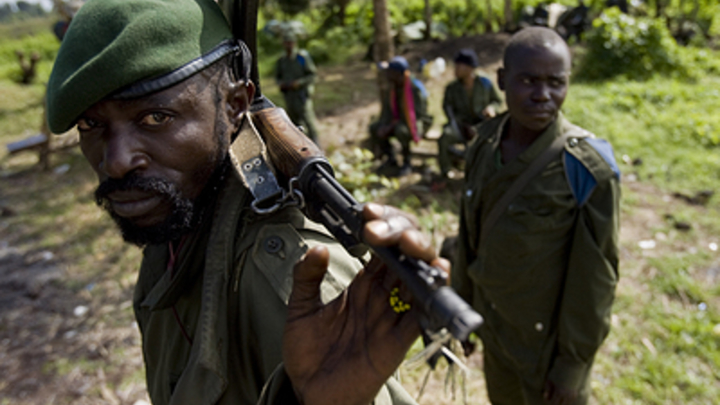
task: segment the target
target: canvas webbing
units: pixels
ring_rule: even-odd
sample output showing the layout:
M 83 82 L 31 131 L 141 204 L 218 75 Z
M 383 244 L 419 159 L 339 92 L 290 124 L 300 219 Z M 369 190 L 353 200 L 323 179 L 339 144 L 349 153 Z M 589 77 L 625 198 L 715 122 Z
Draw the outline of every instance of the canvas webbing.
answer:
M 524 172 L 520 174 L 498 201 L 492 208 L 486 219 L 484 219 L 481 226 L 480 241 L 481 246 L 486 241 L 490 231 L 513 199 L 522 191 L 529 181 L 537 175 L 562 151 L 567 140 L 571 138 L 583 138 L 589 136 L 589 133 L 573 125 L 569 130 L 557 137 L 550 146 L 543 151 L 540 155 L 533 160 Z

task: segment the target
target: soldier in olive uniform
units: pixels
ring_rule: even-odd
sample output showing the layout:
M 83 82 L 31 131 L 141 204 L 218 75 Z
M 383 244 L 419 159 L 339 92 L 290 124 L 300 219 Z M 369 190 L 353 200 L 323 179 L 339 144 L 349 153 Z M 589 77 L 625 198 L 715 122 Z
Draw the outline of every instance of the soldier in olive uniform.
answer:
M 394 137 L 400 142 L 402 149 L 403 163 L 399 174 L 404 175 L 411 173 L 411 154 L 410 145 L 413 141 L 417 143 L 425 132 L 432 124 L 432 116 L 427 114 L 427 104 L 428 94 L 423 84 L 411 75 L 408 62 L 404 57 L 398 56 L 392 58 L 384 69 L 390 87 L 389 91 L 382 92 L 381 109 L 381 114 L 378 120 L 370 125 L 370 139 L 374 149 L 378 150 L 377 158 L 387 157 L 386 166 L 398 166 L 389 138 Z
M 451 146 L 459 144 L 465 144 L 473 138 L 475 134 L 474 127 L 484 120 L 495 116 L 501 105 L 501 99 L 491 80 L 475 73 L 478 63 L 477 54 L 471 49 L 460 50 L 454 59 L 456 80 L 450 83 L 446 88 L 443 100 L 443 109 L 447 116 L 449 122 L 444 125 L 441 137 L 438 141 L 439 152 L 438 159 L 442 176 L 446 178 L 451 166 Z
M 252 210 L 253 190 L 244 186 L 239 156 L 249 153 L 262 167 L 261 137 L 249 123 L 249 106 L 256 88 L 249 78 L 251 56 L 246 46 L 234 38 L 224 14 L 213 0 L 89 0 L 76 16 L 59 51 L 48 85 L 48 124 L 55 134 L 78 126 L 82 151 L 101 182 L 94 196 L 117 223 L 126 241 L 145 247 L 132 305 L 141 331 L 148 392 L 155 405 L 242 404 L 414 404 L 394 379 L 389 379 L 419 333 L 415 309 L 397 314 L 390 305 L 390 288 L 398 284 L 383 264 L 374 259 L 359 273 L 361 265 L 345 253 L 323 227 L 306 219 L 298 209 L 286 206 L 270 215 Z M 369 243 L 400 248 L 405 254 L 448 269 L 407 216 L 391 208 L 371 204 L 365 207 L 365 237 Z
M 567 93 L 571 65 L 569 51 L 563 40 L 551 29 L 536 27 L 525 29 L 514 35 L 505 52 L 503 69 L 498 72 L 498 82 L 505 95 L 508 111 L 481 125 L 476 139 L 467 152 L 466 189 L 461 204 L 460 231 L 457 263 L 452 273 L 452 286 L 484 317 L 485 322 L 478 331 L 483 343 L 485 373 L 489 397 L 493 404 L 587 404 L 590 388 L 589 379 L 594 357 L 609 331 L 611 308 L 618 279 L 619 173 L 610 144 L 567 121 L 559 111 Z
M 304 128 L 307 135 L 317 143 L 318 137 L 317 124 L 313 106 L 312 98 L 314 91 L 314 84 L 317 74 L 317 70 L 308 52 L 298 48 L 296 36 L 292 33 L 286 33 L 283 40 L 283 45 L 286 53 L 277 60 L 275 75 L 277 83 L 284 97 L 287 112 L 293 123 Z

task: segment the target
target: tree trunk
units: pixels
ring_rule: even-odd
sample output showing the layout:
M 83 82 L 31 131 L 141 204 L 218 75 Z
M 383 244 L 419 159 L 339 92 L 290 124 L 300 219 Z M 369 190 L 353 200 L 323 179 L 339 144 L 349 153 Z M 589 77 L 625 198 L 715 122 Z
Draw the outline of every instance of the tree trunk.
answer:
M 504 16 L 505 20 L 504 24 L 504 28 L 506 32 L 512 32 L 514 29 L 514 22 L 512 6 L 512 0 L 504 0 Z
M 394 54 L 393 44 L 390 31 L 389 10 L 388 12 L 386 0 L 373 0 L 375 33 L 375 43 L 374 56 L 376 62 L 389 60 Z
M 485 32 L 488 33 L 492 32 L 492 21 L 493 17 L 492 8 L 492 1 L 490 0 L 486 0 L 487 8 L 487 14 L 484 22 L 485 28 Z
M 337 3 L 339 9 L 338 10 L 338 14 L 339 26 L 344 27 L 346 23 L 345 21 L 346 15 L 346 10 L 348 3 L 349 5 L 350 0 L 338 0 Z
M 424 39 L 427 41 L 432 38 L 432 9 L 430 4 L 430 0 L 425 0 L 424 20 L 426 28 L 424 34 Z
M 656 6 L 655 18 L 659 18 L 664 16 L 664 11 L 665 1 L 663 0 L 655 0 Z

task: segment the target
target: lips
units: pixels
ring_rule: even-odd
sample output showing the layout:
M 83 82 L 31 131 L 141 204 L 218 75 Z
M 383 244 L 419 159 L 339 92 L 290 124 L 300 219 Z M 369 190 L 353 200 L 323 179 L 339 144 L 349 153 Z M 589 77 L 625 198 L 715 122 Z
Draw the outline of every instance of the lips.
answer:
M 532 109 L 526 111 L 527 115 L 538 118 L 548 118 L 554 116 L 555 112 L 554 110 L 544 109 Z
M 139 219 L 150 216 L 158 209 L 163 201 L 163 199 L 155 194 L 139 191 L 117 191 L 109 194 L 108 197 L 112 210 L 118 216 L 129 219 Z

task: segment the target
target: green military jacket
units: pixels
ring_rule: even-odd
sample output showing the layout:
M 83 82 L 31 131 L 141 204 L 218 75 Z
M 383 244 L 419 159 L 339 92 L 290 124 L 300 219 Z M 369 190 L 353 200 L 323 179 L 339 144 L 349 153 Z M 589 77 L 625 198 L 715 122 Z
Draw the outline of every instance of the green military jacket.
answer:
M 275 77 L 278 85 L 297 81 L 299 85 L 297 89 L 284 92 L 285 99 L 288 104 L 293 103 L 299 106 L 304 105 L 305 101 L 313 95 L 314 91 L 314 85 L 317 75 L 317 69 L 311 57 L 305 50 L 299 49 L 291 56 L 283 55 L 277 61 L 276 66 Z
M 498 147 L 509 116 L 505 113 L 478 127 L 479 135 L 467 152 L 466 187 L 461 204 L 459 246 L 457 264 L 452 274 L 452 286 L 486 319 L 479 332 L 486 350 L 498 351 L 512 359 L 516 369 L 541 390 L 546 378 L 565 387 L 580 388 L 598 349 L 609 331 L 611 307 L 618 278 L 619 176 L 609 143 L 595 138 L 570 138 L 562 152 L 538 174 L 510 204 L 494 226 L 487 241 L 480 241 L 480 224 L 510 185 L 553 140 L 572 128 L 562 115 L 526 150 L 514 160 L 504 165 L 500 164 Z
M 476 125 L 485 119 L 482 112 L 487 106 L 491 105 L 495 107 L 496 111 L 500 108 L 502 102 L 499 94 L 497 90 L 489 79 L 476 74 L 475 76 L 472 94 L 468 93 L 463 83 L 459 80 L 455 80 L 446 87 L 443 100 L 443 111 L 447 114 L 448 109 L 451 110 L 458 125 Z M 452 118 L 448 115 L 448 122 Z
M 297 209 L 286 209 L 271 216 L 257 216 L 249 210 L 249 193 L 234 174 L 229 176 L 219 194 L 213 220 L 183 242 L 172 268 L 168 268 L 170 253 L 166 244 L 146 247 L 134 297 L 134 309 L 142 337 L 148 391 L 154 405 L 181 405 L 294 404 L 295 400 L 291 385 L 282 367 L 281 351 L 287 304 L 292 287 L 293 266 L 310 247 L 321 244 L 330 248 L 331 264 L 321 288 L 323 301 L 327 302 L 337 296 L 350 282 L 360 267 L 357 260 L 351 258 L 323 227 L 308 220 Z M 376 404 L 411 404 L 415 403 L 395 380 L 390 380 L 377 396 Z

